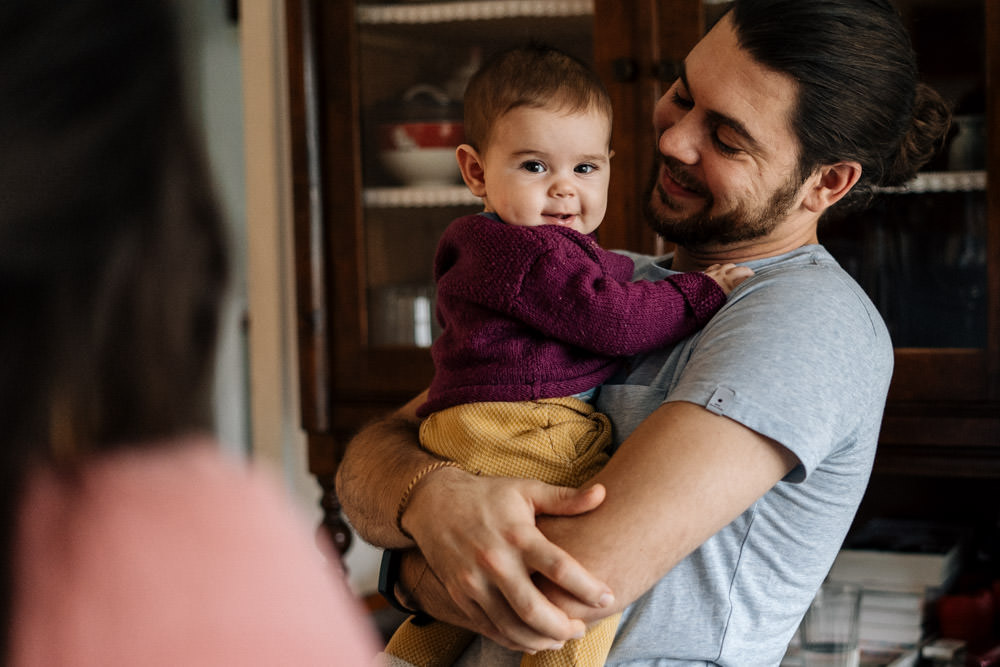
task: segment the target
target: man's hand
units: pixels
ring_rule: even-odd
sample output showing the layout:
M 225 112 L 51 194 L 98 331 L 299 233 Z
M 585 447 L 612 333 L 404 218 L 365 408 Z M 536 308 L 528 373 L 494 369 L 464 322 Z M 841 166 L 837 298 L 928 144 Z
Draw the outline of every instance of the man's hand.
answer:
M 727 296 L 741 283 L 754 275 L 754 273 L 749 267 L 736 265 L 731 263 L 725 264 L 713 264 L 703 271 L 703 272 L 718 283 Z
M 543 595 L 531 578 L 542 577 L 590 607 L 611 607 L 614 601 L 611 590 L 537 529 L 536 515 L 572 516 L 585 513 L 602 504 L 606 492 L 600 484 L 582 490 L 548 485 L 536 481 L 474 476 L 458 469 L 446 468 L 433 473 L 434 484 L 419 484 L 402 519 L 403 526 L 414 538 L 444 590 L 467 618 L 455 619 L 435 602 L 438 592 L 427 589 L 439 583 L 424 578 L 415 594 L 426 612 L 440 619 L 462 624 L 512 649 L 530 652 L 552 648 L 584 633 L 584 622 L 570 618 Z

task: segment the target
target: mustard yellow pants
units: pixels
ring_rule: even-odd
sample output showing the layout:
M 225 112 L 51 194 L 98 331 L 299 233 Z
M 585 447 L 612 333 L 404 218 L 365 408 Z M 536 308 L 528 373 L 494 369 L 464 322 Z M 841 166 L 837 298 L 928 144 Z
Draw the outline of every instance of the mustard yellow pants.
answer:
M 611 441 L 610 420 L 587 403 L 575 398 L 567 397 L 524 402 L 482 402 L 455 406 L 430 415 L 421 425 L 420 438 L 423 447 L 434 454 L 454 461 L 470 472 L 485 475 L 536 479 L 551 484 L 579 487 L 604 466 L 608 459 L 607 448 Z M 447 667 L 458 658 L 475 635 L 467 630 L 439 622 L 417 627 L 408 620 L 394 633 L 385 652 L 421 667 Z M 585 637 L 567 642 L 562 649 L 523 656 L 521 667 L 600 666 L 604 664 L 620 620 L 620 613 L 590 626 Z

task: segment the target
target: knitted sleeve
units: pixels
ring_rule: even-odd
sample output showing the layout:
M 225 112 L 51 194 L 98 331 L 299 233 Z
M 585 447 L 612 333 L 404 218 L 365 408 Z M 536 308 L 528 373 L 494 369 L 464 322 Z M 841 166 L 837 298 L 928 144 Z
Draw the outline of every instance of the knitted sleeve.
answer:
M 701 273 L 679 274 L 664 280 L 631 282 L 632 262 L 624 256 L 604 250 L 592 238 L 558 226 L 516 227 L 479 218 L 474 224 L 456 227 L 450 240 L 447 234 L 438 257 L 439 290 L 519 321 L 547 336 L 597 353 L 614 356 L 631 355 L 660 347 L 683 339 L 701 327 L 725 303 L 726 295 L 713 279 Z
M 615 279 L 604 271 L 600 262 L 586 262 L 572 253 L 554 251 L 542 255 L 525 277 L 513 305 L 512 313 L 527 324 L 550 336 L 595 352 L 615 356 L 630 355 L 648 351 L 674 343 L 694 333 L 725 303 L 726 297 L 720 286 L 705 274 L 697 273 L 678 274 L 656 282 Z

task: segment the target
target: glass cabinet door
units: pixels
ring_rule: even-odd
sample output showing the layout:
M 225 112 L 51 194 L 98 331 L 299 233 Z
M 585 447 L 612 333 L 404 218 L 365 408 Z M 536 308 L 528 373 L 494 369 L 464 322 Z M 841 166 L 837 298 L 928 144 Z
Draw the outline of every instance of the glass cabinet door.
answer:
M 434 369 L 427 349 L 437 332 L 433 317 L 432 261 L 440 233 L 454 217 L 481 209 L 481 203 L 469 194 L 455 172 L 454 148 L 461 142 L 455 126 L 461 118 L 460 100 L 469 72 L 493 51 L 534 38 L 592 61 L 594 14 L 593 0 L 468 0 L 464 1 L 357 3 L 352 0 L 284 0 L 288 58 L 288 89 L 301 425 L 308 438 L 309 468 L 323 489 L 324 527 L 343 554 L 351 535 L 341 518 L 333 481 L 345 443 L 361 425 L 412 398 L 429 384 Z
M 432 264 L 436 243 L 451 219 L 482 209 L 480 200 L 470 194 L 462 183 L 454 151 L 462 140 L 462 99 L 468 79 L 492 52 L 533 39 L 564 49 L 585 60 L 592 61 L 593 0 L 541 0 L 529 1 L 483 0 L 470 2 L 404 2 L 392 4 L 359 4 L 356 9 L 361 116 L 362 214 L 359 231 L 363 249 L 359 283 L 363 286 L 367 336 L 364 342 L 368 348 L 429 347 L 439 330 L 433 314 L 434 296 Z
M 594 0 L 467 0 L 463 1 L 356 3 L 352 0 L 285 0 L 289 47 L 293 197 L 295 212 L 299 356 L 304 425 L 312 433 L 348 432 L 371 415 L 410 398 L 427 386 L 434 372 L 427 349 L 436 335 L 432 265 L 437 240 L 451 219 L 482 208 L 459 179 L 453 150 L 461 141 L 461 97 L 471 72 L 494 51 L 535 39 L 593 61 Z

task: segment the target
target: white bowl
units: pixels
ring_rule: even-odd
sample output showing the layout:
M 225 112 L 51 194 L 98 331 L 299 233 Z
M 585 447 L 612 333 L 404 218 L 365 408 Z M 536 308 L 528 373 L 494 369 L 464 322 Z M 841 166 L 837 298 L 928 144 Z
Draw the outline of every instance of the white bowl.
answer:
M 388 173 L 402 183 L 409 186 L 431 186 L 450 185 L 462 182 L 454 147 L 439 148 L 412 148 L 380 151 L 380 158 Z

